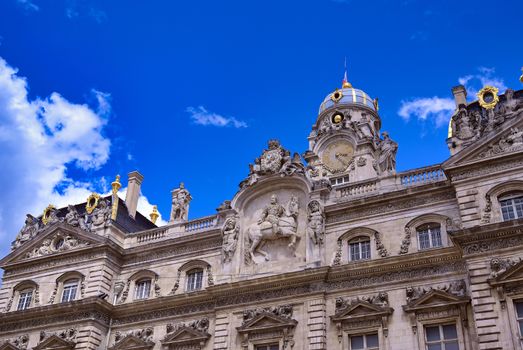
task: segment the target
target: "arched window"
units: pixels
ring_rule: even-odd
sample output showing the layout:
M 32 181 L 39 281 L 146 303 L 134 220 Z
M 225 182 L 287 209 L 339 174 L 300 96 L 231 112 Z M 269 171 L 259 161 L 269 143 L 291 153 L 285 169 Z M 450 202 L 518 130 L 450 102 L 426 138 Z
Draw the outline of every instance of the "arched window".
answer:
M 137 281 L 135 284 L 135 298 L 136 300 L 147 299 L 150 297 L 151 287 L 152 282 L 151 279 L 147 278 L 146 279 L 142 279 Z
M 514 193 L 509 193 L 502 196 L 498 198 L 502 216 L 503 221 L 506 221 L 516 219 L 523 218 L 523 192 L 512 192 Z
M 441 232 L 441 225 L 438 223 L 429 223 L 418 226 L 416 229 L 418 238 L 419 248 L 421 251 L 426 249 L 442 247 L 443 246 Z
M 189 291 L 194 291 L 202 289 L 203 276 L 204 272 L 203 269 L 199 268 L 195 268 L 188 271 L 186 277 L 186 290 Z
M 65 281 L 64 280 L 63 285 L 61 301 L 63 303 L 72 301 L 76 299 L 78 292 L 79 283 L 79 279 L 69 279 Z
M 348 248 L 349 246 L 349 261 L 369 260 L 371 257 L 371 251 L 370 238 L 366 236 L 359 236 L 349 241 Z

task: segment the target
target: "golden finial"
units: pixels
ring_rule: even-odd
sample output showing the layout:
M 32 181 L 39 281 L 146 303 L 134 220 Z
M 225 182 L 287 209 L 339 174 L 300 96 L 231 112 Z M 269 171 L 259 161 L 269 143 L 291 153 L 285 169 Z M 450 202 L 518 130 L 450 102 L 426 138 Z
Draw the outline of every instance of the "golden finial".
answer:
M 347 70 L 346 57 L 345 58 L 345 66 L 344 77 L 342 83 L 342 88 L 352 88 L 352 86 L 350 82 L 348 82 L 347 74 Z
M 120 175 L 116 175 L 116 177 L 115 181 L 111 183 L 113 193 L 117 193 L 118 191 L 121 187 L 120 179 Z
M 522 84 L 523 82 L 523 67 L 521 68 L 522 74 L 519 79 Z
M 153 205 L 153 211 L 149 214 L 151 220 L 155 225 L 159 215 L 159 213 L 157 209 L 157 205 Z

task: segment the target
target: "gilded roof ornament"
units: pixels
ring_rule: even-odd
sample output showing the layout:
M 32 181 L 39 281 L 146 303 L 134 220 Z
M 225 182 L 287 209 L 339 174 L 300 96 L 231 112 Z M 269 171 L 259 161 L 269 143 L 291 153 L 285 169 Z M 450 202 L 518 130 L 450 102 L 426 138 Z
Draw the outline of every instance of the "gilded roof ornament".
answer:
M 523 67 L 521 68 L 522 74 L 519 79 L 522 84 L 523 82 Z
M 149 215 L 151 220 L 155 225 L 159 215 L 159 213 L 157 209 L 157 205 L 153 205 L 153 209 L 151 213 Z
M 477 94 L 478 100 L 480 106 L 486 109 L 492 109 L 496 106 L 499 101 L 499 97 L 498 95 L 499 89 L 495 87 L 486 85 L 488 86 L 483 87 Z
M 116 179 L 111 184 L 112 188 L 112 192 L 114 193 L 118 192 L 118 191 L 121 187 L 120 179 L 120 175 L 116 175 Z
M 340 90 L 336 89 L 331 95 L 331 100 L 336 103 L 340 101 L 343 96 L 343 94 L 342 90 Z
M 96 193 L 93 192 L 87 199 L 86 206 L 86 212 L 89 214 L 91 214 L 98 205 L 99 199 L 100 199 L 100 195 Z
M 56 210 L 56 207 L 51 204 L 49 204 L 44 210 L 42 216 L 42 222 L 45 226 L 46 225 L 51 221 L 51 215 L 54 210 Z

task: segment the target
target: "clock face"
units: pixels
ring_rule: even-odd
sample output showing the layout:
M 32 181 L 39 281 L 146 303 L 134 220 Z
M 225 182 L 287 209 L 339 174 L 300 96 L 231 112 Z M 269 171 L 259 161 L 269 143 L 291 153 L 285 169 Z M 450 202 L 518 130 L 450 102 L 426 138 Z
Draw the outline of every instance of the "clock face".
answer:
M 332 173 L 336 173 L 343 172 L 349 166 L 354 154 L 354 150 L 352 145 L 345 141 L 338 141 L 331 144 L 327 146 L 322 154 L 322 162 L 325 168 Z

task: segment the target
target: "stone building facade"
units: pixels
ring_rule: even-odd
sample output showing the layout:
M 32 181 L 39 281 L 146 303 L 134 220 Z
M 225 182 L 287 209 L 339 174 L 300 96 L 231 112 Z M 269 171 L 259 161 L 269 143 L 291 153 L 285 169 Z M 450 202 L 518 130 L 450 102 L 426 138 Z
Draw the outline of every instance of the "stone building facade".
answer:
M 4 272 L 0 296 L 0 349 L 185 349 L 292 350 L 351 349 L 522 349 L 523 301 L 523 90 L 502 93 L 486 85 L 475 102 L 467 103 L 464 86 L 452 89 L 457 106 L 450 122 L 447 142 L 451 155 L 444 163 L 402 172 L 396 172 L 396 144 L 388 133 L 382 131 L 377 101 L 344 80 L 343 86 L 325 97 L 308 138 L 310 148 L 301 155 L 290 152 L 273 139 L 249 167 L 249 173 L 232 199 L 222 202 L 215 215 L 188 221 L 190 191 L 182 184 L 172 192 L 172 209 L 168 226 L 156 227 L 157 212 L 151 213 L 151 221 L 135 210 L 143 177 L 139 172 L 130 173 L 126 200 L 118 198 L 119 178 L 113 184 L 112 196 L 91 195 L 85 203 L 64 208 L 47 207 L 41 216 L 28 215 L 25 224 L 12 245 L 12 252 L 0 261 Z

